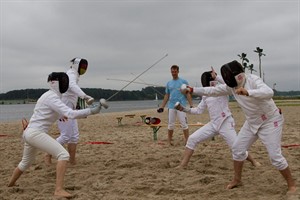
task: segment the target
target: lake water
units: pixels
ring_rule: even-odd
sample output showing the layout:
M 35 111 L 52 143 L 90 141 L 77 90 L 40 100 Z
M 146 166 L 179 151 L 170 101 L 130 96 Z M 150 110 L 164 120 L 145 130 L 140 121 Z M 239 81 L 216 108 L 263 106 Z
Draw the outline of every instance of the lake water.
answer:
M 108 102 L 109 104 L 109 108 L 107 109 L 102 109 L 101 111 L 102 113 L 119 112 L 136 110 L 153 109 L 157 109 L 160 104 L 161 104 L 162 100 L 156 100 L 158 101 L 150 100 L 145 100 L 143 101 L 112 101 Z M 14 105 L 0 105 L 0 122 L 9 121 L 21 120 L 23 118 L 30 119 L 33 113 L 33 110 L 35 106 L 35 104 L 16 104 Z

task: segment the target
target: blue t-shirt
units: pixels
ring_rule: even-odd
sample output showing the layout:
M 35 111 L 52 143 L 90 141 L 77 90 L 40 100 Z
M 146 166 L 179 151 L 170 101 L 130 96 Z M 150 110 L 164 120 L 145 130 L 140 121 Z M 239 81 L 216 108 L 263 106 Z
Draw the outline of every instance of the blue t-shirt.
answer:
M 182 84 L 187 84 L 188 86 L 188 82 L 186 80 L 179 78 L 178 79 L 169 81 L 167 84 L 165 92 L 167 93 L 165 94 L 169 94 L 168 108 L 173 110 L 176 102 L 180 102 L 181 105 L 186 106 L 186 96 L 181 93 L 180 88 Z

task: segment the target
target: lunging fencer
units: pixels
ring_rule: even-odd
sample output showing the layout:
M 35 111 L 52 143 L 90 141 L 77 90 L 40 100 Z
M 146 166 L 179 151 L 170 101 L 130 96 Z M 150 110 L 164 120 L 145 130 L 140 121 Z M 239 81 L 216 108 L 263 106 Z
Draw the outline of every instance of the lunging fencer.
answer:
M 180 164 L 177 168 L 186 168 L 190 159 L 193 154 L 195 149 L 198 144 L 219 134 L 226 142 L 228 146 L 232 149 L 233 144 L 237 136 L 235 129 L 235 122 L 231 112 L 228 105 L 228 95 L 223 96 L 213 97 L 206 96 L 202 96 L 202 99 L 196 108 L 183 107 L 179 102 L 175 105 L 175 109 L 191 114 L 201 114 L 207 109 L 209 113 L 210 118 L 210 122 L 209 122 L 189 136 L 184 153 L 183 158 Z M 203 87 L 214 87 L 220 84 L 224 84 L 223 79 L 215 73 L 213 67 L 211 71 L 204 72 L 201 76 L 201 82 Z M 260 163 L 253 159 L 248 153 L 247 160 L 250 161 L 253 166 L 260 166 Z
M 27 127 L 23 133 L 24 147 L 22 160 L 14 170 L 7 187 L 13 187 L 16 182 L 25 170 L 29 168 L 34 161 L 38 150 L 40 150 L 52 155 L 57 159 L 56 172 L 56 184 L 54 194 L 57 197 L 72 197 L 72 195 L 64 189 L 64 178 L 68 161 L 70 156 L 67 150 L 58 142 L 50 136 L 48 134 L 50 128 L 55 121 L 61 118 L 68 119 L 83 118 L 89 115 L 99 113 L 102 106 L 106 108 L 108 107 L 105 100 L 101 99 L 99 105 L 93 107 L 80 110 L 74 110 L 65 105 L 61 100 L 62 94 L 66 92 L 69 86 L 69 78 L 67 74 L 63 72 L 52 72 L 48 78 L 50 89 L 39 98 L 37 102 L 32 116 Z
M 74 110 L 76 109 L 77 102 L 78 98 L 84 99 L 87 104 L 90 105 L 94 102 L 94 98 L 86 94 L 81 89 L 78 84 L 80 76 L 84 74 L 87 70 L 88 66 L 88 61 L 85 59 L 76 57 L 70 61 L 72 66 L 66 72 L 69 78 L 69 87 L 67 91 L 62 96 L 62 101 L 70 108 Z M 60 131 L 60 136 L 56 140 L 62 145 L 67 144 L 67 148 L 70 155 L 69 163 L 75 166 L 76 162 L 76 154 L 77 144 L 79 140 L 79 133 L 78 124 L 76 119 L 71 119 L 65 120 L 60 118 L 57 122 L 58 127 Z M 47 154 L 45 157 L 45 163 L 50 166 L 51 163 L 51 155 Z
M 232 181 L 227 185 L 227 189 L 231 189 L 240 185 L 241 183 L 242 170 L 244 161 L 247 157 L 247 151 L 256 140 L 260 139 L 266 148 L 272 165 L 278 170 L 287 182 L 288 191 L 287 194 L 296 194 L 296 186 L 286 159 L 282 154 L 281 149 L 282 127 L 283 129 L 284 119 L 280 109 L 277 107 L 272 98 L 274 93 L 272 89 L 265 84 L 262 79 L 255 75 L 251 74 L 245 74 L 244 70 L 241 64 L 235 60 L 226 64 L 221 67 L 221 74 L 226 84 L 215 87 L 191 87 L 186 85 L 182 85 L 181 90 L 184 93 L 193 93 L 197 95 L 212 96 L 233 95 L 243 111 L 245 115 L 246 120 L 243 125 L 233 146 L 232 150 L 233 154 L 234 176 Z

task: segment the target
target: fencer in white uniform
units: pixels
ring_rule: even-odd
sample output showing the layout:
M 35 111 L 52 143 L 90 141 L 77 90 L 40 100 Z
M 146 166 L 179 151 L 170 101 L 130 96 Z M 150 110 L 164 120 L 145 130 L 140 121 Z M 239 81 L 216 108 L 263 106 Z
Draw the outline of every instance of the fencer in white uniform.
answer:
M 234 179 L 228 184 L 227 188 L 231 189 L 241 184 L 241 177 L 243 162 L 247 157 L 247 151 L 255 141 L 259 138 L 266 147 L 271 162 L 279 171 L 287 182 L 288 189 L 288 193 L 296 193 L 296 187 L 286 160 L 281 151 L 281 141 L 284 119 L 282 114 L 275 104 L 272 98 L 274 93 L 272 89 L 265 84 L 258 76 L 251 74 L 245 74 L 244 70 L 241 64 L 237 61 L 233 61 L 226 64 L 221 67 L 221 73 L 226 85 L 220 85 L 216 87 L 193 87 L 182 85 L 181 90 L 184 93 L 188 92 L 199 95 L 212 96 L 233 95 L 236 100 L 245 114 L 246 120 L 243 125 L 234 144 L 232 149 L 233 153 L 234 167 Z
M 58 143 L 55 139 L 48 135 L 48 132 L 53 123 L 60 118 L 70 119 L 87 117 L 88 115 L 100 113 L 101 104 L 98 105 L 91 108 L 87 108 L 82 110 L 74 110 L 65 105 L 61 100 L 62 93 L 67 91 L 69 83 L 69 79 L 65 72 L 52 72 L 47 79 L 50 86 L 50 90 L 46 92 L 38 99 L 32 116 L 27 127 L 23 132 L 24 148 L 22 160 L 15 169 L 8 185 L 10 187 L 15 185 L 15 183 L 24 171 L 29 168 L 34 161 L 38 150 L 40 150 L 52 155 L 58 160 L 57 163 L 56 186 L 54 194 L 55 196 L 64 197 L 69 197 L 72 195 L 64 190 L 63 185 L 67 162 L 69 159 L 69 154 L 62 145 Z
M 187 167 L 189 161 L 195 149 L 198 144 L 219 134 L 226 142 L 228 146 L 232 149 L 233 144 L 237 136 L 235 129 L 235 123 L 228 105 L 228 95 L 215 97 L 203 96 L 200 102 L 197 107 L 193 108 L 184 107 L 179 104 L 177 104 L 175 108 L 182 111 L 186 112 L 190 114 L 202 114 L 207 108 L 210 118 L 210 122 L 209 122 L 189 136 L 186 146 L 183 158 L 180 165 L 177 167 Z M 214 70 L 205 72 L 201 75 L 201 82 L 203 87 L 207 87 L 211 86 L 214 87 L 220 84 L 224 84 L 223 79 L 219 76 L 217 76 Z M 255 161 L 249 154 L 247 158 L 254 166 L 258 166 L 261 164 Z
M 75 110 L 76 108 L 78 97 L 85 100 L 88 105 L 92 104 L 95 99 L 88 95 L 80 88 L 78 84 L 80 76 L 84 74 L 88 67 L 88 60 L 81 58 L 75 58 L 70 61 L 71 63 L 70 69 L 66 72 L 69 78 L 69 88 L 66 93 L 62 94 L 62 101 L 71 109 Z M 75 155 L 76 155 L 77 144 L 79 140 L 79 133 L 78 124 L 76 119 L 72 119 L 66 120 L 61 119 L 56 122 L 60 131 L 60 136 L 56 140 L 62 145 L 67 144 L 67 148 L 70 155 L 69 161 L 72 165 L 76 163 Z M 46 164 L 49 165 L 51 164 L 51 155 L 46 155 L 45 160 Z

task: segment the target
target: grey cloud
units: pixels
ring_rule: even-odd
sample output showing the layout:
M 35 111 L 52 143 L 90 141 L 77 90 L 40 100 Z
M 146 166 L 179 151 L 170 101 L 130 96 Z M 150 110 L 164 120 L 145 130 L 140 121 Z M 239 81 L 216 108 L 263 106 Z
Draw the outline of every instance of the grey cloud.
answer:
M 199 76 L 213 65 L 218 71 L 222 64 L 238 58 L 237 54 L 245 52 L 258 71 L 258 56 L 252 51 L 259 45 L 267 55 L 262 60 L 266 81 L 270 85 L 276 82 L 280 90 L 299 90 L 299 84 L 295 84 L 299 79 L 299 14 L 297 1 L 280 2 L 266 1 L 243 1 L 138 1 L 69 1 L 59 2 L 43 1 L 39 2 L 29 1 L 22 2 L 18 1 L 1 2 L 2 11 L 1 16 L 1 93 L 14 89 L 39 88 L 50 71 L 65 71 L 69 66 L 69 60 L 77 56 L 87 58 L 89 62 L 89 68 L 87 73 L 81 77 L 80 83 L 82 87 L 98 87 L 110 89 L 121 89 L 126 83 L 106 80 L 107 78 L 134 79 L 132 73 L 137 74 L 141 73 L 162 56 L 168 53 L 168 57 L 141 77 L 144 81 L 155 84 L 163 85 L 171 78 L 169 69 L 172 64 L 177 64 L 181 67 L 180 74 L 192 84 L 199 83 Z M 142 89 L 143 85 L 132 84 L 126 89 Z M 24 77 L 24 82 L 16 81 L 11 77 Z M 282 73 L 286 74 L 289 79 L 282 77 Z

